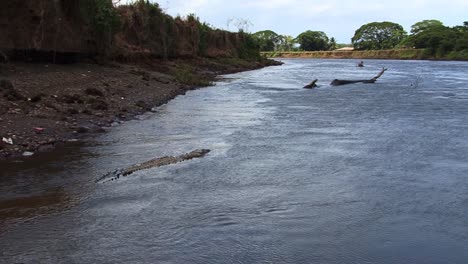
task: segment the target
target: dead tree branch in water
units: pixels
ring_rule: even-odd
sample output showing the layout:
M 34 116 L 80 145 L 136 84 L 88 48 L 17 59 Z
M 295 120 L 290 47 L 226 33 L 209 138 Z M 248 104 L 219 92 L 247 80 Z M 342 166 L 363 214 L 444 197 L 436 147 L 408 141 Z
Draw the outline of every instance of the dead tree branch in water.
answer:
M 378 78 L 380 78 L 387 69 L 386 68 L 382 68 L 381 72 L 376 76 L 371 79 L 365 80 L 344 80 L 336 79 L 332 81 L 330 85 L 332 86 L 336 86 L 349 84 L 358 83 L 374 83 L 376 82 Z
M 319 80 L 317 79 L 313 80 L 312 82 L 302 88 L 310 89 L 314 89 L 313 88 L 317 87 L 316 82 Z

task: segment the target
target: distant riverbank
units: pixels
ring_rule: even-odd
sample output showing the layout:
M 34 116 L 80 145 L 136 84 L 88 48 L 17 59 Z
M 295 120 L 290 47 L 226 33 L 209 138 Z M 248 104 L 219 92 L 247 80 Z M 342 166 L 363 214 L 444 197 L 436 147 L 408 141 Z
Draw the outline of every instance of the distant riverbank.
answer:
M 354 51 L 300 51 L 296 52 L 292 51 L 286 51 L 282 52 L 278 51 L 274 52 L 262 52 L 262 55 L 271 58 L 300 58 L 335 59 L 384 59 L 407 60 L 468 60 L 468 54 L 459 53 L 457 54 L 449 54 L 448 56 L 440 58 L 435 58 L 431 56 L 427 56 L 424 49 L 402 49 L 398 50 L 376 50 Z

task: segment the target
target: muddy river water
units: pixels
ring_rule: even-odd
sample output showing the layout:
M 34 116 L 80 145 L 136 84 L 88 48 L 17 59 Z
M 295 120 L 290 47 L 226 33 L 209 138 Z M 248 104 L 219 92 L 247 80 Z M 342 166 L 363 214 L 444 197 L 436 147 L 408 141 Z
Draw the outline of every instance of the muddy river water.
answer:
M 80 145 L 68 145 L 53 152 L 19 162 L 0 163 L 0 263 L 390 263 L 441 263 L 468 264 L 468 62 L 391 61 L 369 60 L 364 68 L 358 68 L 354 60 L 289 60 L 282 66 L 225 76 L 216 86 L 192 91 L 149 113 L 119 126 Z M 112 182 L 95 183 L 95 179 L 110 171 L 165 155 L 179 155 L 199 148 L 212 150 L 205 157 L 140 171 Z M 376 84 L 357 84 L 335 87 L 328 86 L 332 79 L 370 79 L 378 73 L 383 66 L 389 68 Z M 319 88 L 308 90 L 301 88 L 316 77 Z

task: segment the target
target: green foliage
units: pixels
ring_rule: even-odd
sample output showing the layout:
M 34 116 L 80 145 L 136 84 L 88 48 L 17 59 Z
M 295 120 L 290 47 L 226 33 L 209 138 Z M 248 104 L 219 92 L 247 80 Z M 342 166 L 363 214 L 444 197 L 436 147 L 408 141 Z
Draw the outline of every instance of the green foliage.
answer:
M 173 18 L 163 12 L 158 3 L 154 3 L 147 0 L 137 0 L 130 5 L 130 10 L 132 11 L 125 21 L 124 26 L 126 32 L 131 32 L 138 41 L 143 46 L 149 47 L 156 50 L 160 50 L 164 59 L 168 59 L 171 54 L 171 45 L 173 44 L 175 36 L 173 31 L 174 23 L 175 23 Z
M 200 23 L 199 20 L 199 19 L 194 13 L 189 13 L 191 14 L 188 14 L 185 20 L 190 23 L 198 23 L 196 24 Z
M 333 36 L 330 40 L 329 45 L 329 50 L 333 50 L 337 49 L 337 45 L 336 41 L 334 37 Z
M 272 51 L 277 50 L 283 41 L 283 37 L 274 32 L 270 30 L 263 30 L 265 31 L 260 31 L 255 33 L 252 35 L 257 41 L 259 45 L 260 49 L 260 51 Z
M 283 40 L 281 44 L 279 45 L 278 50 L 281 51 L 292 51 L 296 49 L 296 47 L 295 47 L 297 43 L 295 39 L 291 36 L 287 35 L 283 35 L 282 38 Z
M 207 23 L 205 22 L 201 23 L 199 17 L 192 13 L 185 17 L 185 19 L 182 19 L 179 17 L 180 20 L 185 22 L 191 25 L 195 25 L 198 31 L 198 33 L 195 40 L 194 41 L 198 46 L 198 54 L 202 56 L 204 56 L 208 47 L 209 43 L 209 34 L 214 31 L 213 28 Z
M 468 60 L 468 49 L 464 49 L 466 50 L 455 51 L 451 51 L 446 57 L 447 59 L 454 60 Z
M 159 28 L 161 23 L 163 23 L 165 15 L 162 10 L 157 3 L 152 3 L 147 0 L 136 0 L 132 5 L 135 10 L 137 10 L 138 16 L 138 23 L 140 23 L 143 28 L 147 29 L 151 32 L 156 32 Z
M 185 64 L 181 64 L 176 68 L 172 71 L 172 73 L 178 82 L 184 84 L 191 86 L 210 86 L 214 84 L 206 78 L 197 74 L 193 67 L 189 65 Z
M 249 60 L 257 60 L 261 58 L 260 53 L 260 48 L 258 43 L 255 38 L 251 34 L 243 32 L 238 33 L 243 40 L 242 45 L 238 48 L 238 52 L 239 58 Z
M 203 56 L 204 55 L 205 55 L 209 42 L 208 44 L 209 38 L 208 40 L 209 33 L 213 31 L 212 27 L 207 23 L 202 23 L 198 22 L 197 27 L 198 25 L 199 37 L 199 54 Z
M 64 0 L 63 5 L 74 17 L 89 25 L 93 34 L 96 39 L 99 50 L 104 53 L 111 44 L 114 36 L 120 28 L 121 23 L 120 18 L 111 0 Z
M 115 33 L 118 31 L 120 24 L 120 20 L 114 7 L 113 6 L 111 1 L 103 0 L 95 0 L 94 3 L 95 3 L 94 10 L 95 16 L 92 23 L 94 24 L 95 28 L 98 33 L 103 34 L 109 31 Z
M 459 51 L 468 50 L 468 29 L 467 32 L 465 32 L 461 33 L 457 40 L 455 41 L 455 45 L 454 49 L 455 51 Z
M 309 30 L 305 32 L 304 32 L 297 36 L 296 40 L 298 44 L 299 43 L 302 50 L 309 51 L 328 50 L 329 48 L 329 40 L 327 36 L 324 32 L 320 31 L 313 31 Z
M 270 30 L 266 30 L 257 32 L 252 35 L 257 42 L 260 48 L 260 51 L 264 52 L 269 51 L 292 51 L 296 49 L 296 43 L 297 45 L 296 39 L 291 36 L 287 35 L 280 35 Z
M 387 22 L 374 22 L 366 24 L 360 27 L 355 33 L 352 39 L 352 42 L 355 49 L 360 50 L 373 50 L 392 49 L 396 47 L 405 37 L 406 33 L 401 25 L 394 23 L 385 21 Z
M 463 51 L 468 49 L 468 27 L 464 25 L 465 26 L 445 27 L 440 21 L 434 20 L 426 20 L 416 23 L 412 27 L 412 34 L 403 42 L 404 46 L 417 48 L 421 49 L 425 49 L 425 56 L 431 58 L 444 58 L 447 56 L 453 58 L 463 57 L 464 52 Z
M 443 27 L 443 23 L 441 21 L 437 20 L 425 20 L 418 22 L 411 26 L 411 34 L 415 35 L 416 34 L 436 28 L 441 27 Z

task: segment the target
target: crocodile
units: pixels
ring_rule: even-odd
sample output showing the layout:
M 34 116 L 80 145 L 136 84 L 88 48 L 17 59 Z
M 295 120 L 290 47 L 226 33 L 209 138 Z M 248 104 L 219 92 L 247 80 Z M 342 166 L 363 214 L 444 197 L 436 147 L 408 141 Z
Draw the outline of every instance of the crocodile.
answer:
M 191 160 L 191 159 L 204 157 L 204 156 L 211 151 L 208 149 L 197 149 L 179 156 L 166 156 L 149 160 L 145 162 L 132 165 L 128 167 L 115 170 L 105 174 L 97 179 L 95 183 L 104 183 L 109 181 L 113 181 L 119 179 L 120 177 L 124 177 L 132 174 L 138 171 L 158 167 L 164 166 L 177 163 L 184 161 Z

